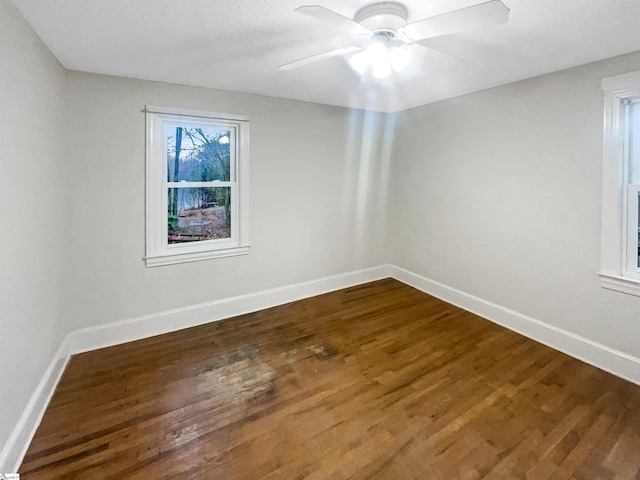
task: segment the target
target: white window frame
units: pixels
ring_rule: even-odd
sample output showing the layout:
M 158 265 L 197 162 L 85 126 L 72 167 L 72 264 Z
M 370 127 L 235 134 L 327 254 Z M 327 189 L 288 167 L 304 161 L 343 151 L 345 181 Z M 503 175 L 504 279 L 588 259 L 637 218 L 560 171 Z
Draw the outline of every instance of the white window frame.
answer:
M 640 101 L 640 71 L 604 79 L 602 85 L 605 95 L 603 152 L 603 190 L 601 234 L 601 266 L 599 274 L 602 287 L 633 295 L 640 296 L 640 269 L 637 265 L 637 250 L 638 246 L 637 231 L 633 232 L 637 227 L 638 211 L 638 185 L 629 184 L 630 160 L 629 141 L 630 129 L 628 112 L 630 103 Z
M 146 118 L 146 251 L 145 262 L 147 267 L 151 267 L 224 257 L 248 254 L 250 249 L 249 240 L 249 116 L 152 106 L 147 105 L 145 110 Z M 200 182 L 189 182 L 189 187 L 229 187 L 231 194 L 231 238 L 175 244 L 168 244 L 168 190 L 173 184 L 167 180 L 167 149 L 165 128 L 167 124 L 202 125 L 213 128 L 226 129 L 231 132 L 232 164 L 230 181 Z

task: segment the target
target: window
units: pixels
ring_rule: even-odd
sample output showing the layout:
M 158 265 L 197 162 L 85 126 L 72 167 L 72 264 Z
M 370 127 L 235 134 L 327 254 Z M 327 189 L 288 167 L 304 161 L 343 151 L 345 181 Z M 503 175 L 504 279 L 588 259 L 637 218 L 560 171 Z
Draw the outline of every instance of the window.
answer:
M 146 106 L 147 133 L 146 172 L 146 267 L 194 261 L 248 253 L 248 117 L 244 116 Z
M 640 125 L 640 72 L 604 79 L 602 83 L 605 99 L 603 186 L 601 283 L 604 287 L 640 296 Z

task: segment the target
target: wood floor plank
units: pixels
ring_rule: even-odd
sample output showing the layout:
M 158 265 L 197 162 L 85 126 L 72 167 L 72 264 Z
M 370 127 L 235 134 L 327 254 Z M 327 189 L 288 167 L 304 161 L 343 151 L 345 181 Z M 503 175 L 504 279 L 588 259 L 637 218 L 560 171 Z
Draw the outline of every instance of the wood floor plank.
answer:
M 72 357 L 19 470 L 23 479 L 252 479 L 261 480 L 302 479 L 446 479 L 640 479 L 640 388 L 389 278 L 242 316 Z

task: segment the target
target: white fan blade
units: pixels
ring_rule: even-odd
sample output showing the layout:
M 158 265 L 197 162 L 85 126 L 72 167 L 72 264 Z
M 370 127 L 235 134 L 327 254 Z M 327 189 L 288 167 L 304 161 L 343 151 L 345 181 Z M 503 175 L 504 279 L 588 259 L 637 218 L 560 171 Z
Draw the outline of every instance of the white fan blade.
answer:
M 372 34 L 370 30 L 356 22 L 340 14 L 319 5 L 299 6 L 295 11 L 314 19 L 344 30 L 354 35 L 364 36 L 368 36 Z
M 413 57 L 413 61 L 427 68 L 450 68 L 462 60 L 457 57 L 453 56 L 432 48 L 419 44 L 414 44 L 409 47 L 409 50 Z
M 484 3 L 425 19 L 406 25 L 402 30 L 407 37 L 413 40 L 418 40 L 470 30 L 481 27 L 505 23 L 508 19 L 510 10 L 499 0 L 493 0 Z
M 336 56 L 341 55 L 363 49 L 357 46 L 349 46 L 315 55 L 284 64 L 279 67 L 282 70 L 289 70 L 303 66 L 315 62 Z

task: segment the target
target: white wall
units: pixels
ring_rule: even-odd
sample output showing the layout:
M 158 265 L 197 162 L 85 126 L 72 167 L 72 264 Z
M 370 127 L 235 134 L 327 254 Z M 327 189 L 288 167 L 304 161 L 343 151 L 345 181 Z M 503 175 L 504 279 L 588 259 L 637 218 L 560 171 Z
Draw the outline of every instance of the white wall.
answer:
M 70 328 L 80 328 L 294 283 L 383 263 L 382 228 L 385 219 L 384 202 L 383 156 L 388 163 L 389 151 L 377 152 L 375 144 L 385 116 L 334 107 L 130 79 L 73 72 L 68 72 L 68 123 L 70 151 L 67 171 L 73 186 L 67 203 L 71 211 L 68 231 L 73 275 L 67 312 Z M 147 269 L 144 264 L 144 163 L 145 118 L 142 112 L 146 104 L 250 115 L 251 162 L 250 210 L 251 250 L 249 255 Z
M 63 153 L 63 86 L 65 71 L 8 0 L 0 0 L 0 190 L 2 197 L 0 212 L 0 444 L 1 450 L 65 333 L 58 323 L 63 295 L 63 279 L 65 275 L 63 241 L 66 229 L 65 201 L 66 187 L 64 173 L 60 167 L 64 162 Z
M 634 356 L 640 356 L 640 298 L 602 289 L 599 285 L 602 150 L 603 96 L 599 83 L 602 78 L 640 69 L 640 54 L 636 53 L 512 84 L 397 114 L 389 200 L 389 231 L 392 236 L 391 263 Z

